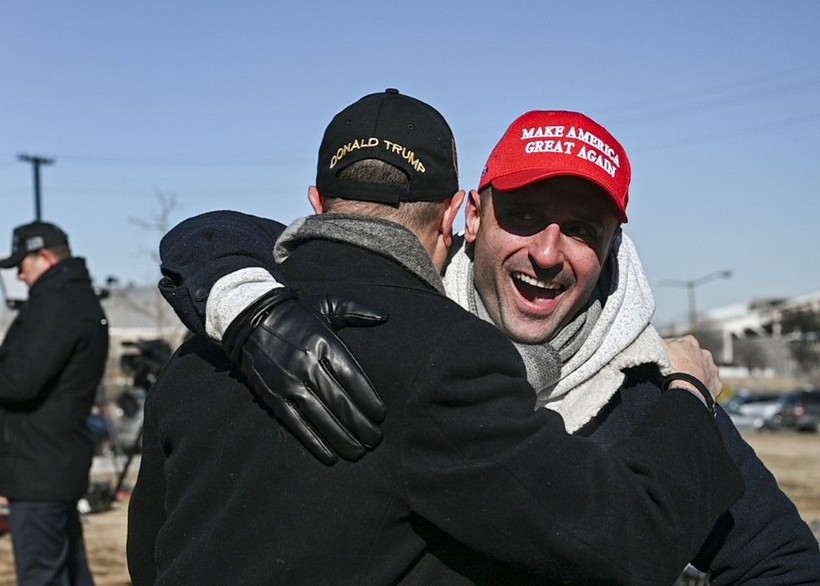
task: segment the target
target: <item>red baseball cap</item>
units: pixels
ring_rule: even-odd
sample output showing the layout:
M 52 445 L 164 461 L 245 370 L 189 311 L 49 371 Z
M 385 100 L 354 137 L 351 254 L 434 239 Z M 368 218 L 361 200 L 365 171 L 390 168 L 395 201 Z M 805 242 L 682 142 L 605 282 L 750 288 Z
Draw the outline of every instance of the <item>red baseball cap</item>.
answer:
M 629 186 L 631 179 L 631 168 L 626 152 L 620 143 L 603 127 L 583 114 L 569 111 L 530 111 L 517 118 L 509 127 L 490 155 L 481 175 L 479 190 L 491 186 L 502 191 L 513 191 L 543 180 L 558 176 L 574 176 L 588 180 L 602 187 L 611 197 L 618 211 L 622 222 L 627 222 L 626 209 L 629 196 Z

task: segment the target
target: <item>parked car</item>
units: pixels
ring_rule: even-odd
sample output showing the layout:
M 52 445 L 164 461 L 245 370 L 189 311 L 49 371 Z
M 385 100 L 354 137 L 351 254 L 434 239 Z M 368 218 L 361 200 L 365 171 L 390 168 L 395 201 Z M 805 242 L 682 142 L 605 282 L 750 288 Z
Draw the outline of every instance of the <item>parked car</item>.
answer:
M 753 429 L 758 431 L 774 429 L 773 417 L 781 411 L 780 399 L 779 395 L 760 393 L 742 393 L 735 396 L 723 405 L 725 410 L 738 429 Z
M 794 391 L 781 396 L 778 402 L 779 408 L 772 418 L 771 424 L 774 428 L 816 432 L 820 431 L 820 389 Z

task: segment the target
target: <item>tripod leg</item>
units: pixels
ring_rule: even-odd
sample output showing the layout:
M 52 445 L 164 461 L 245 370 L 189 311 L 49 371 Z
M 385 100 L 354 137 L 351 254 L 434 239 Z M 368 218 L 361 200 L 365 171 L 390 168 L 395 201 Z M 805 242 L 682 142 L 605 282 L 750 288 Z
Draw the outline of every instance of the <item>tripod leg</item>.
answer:
M 109 504 L 116 498 L 122 488 L 132 460 L 138 449 L 141 439 L 143 431 L 143 425 L 141 425 L 132 445 L 128 450 L 128 454 L 122 470 L 119 476 L 115 487 L 111 494 Z

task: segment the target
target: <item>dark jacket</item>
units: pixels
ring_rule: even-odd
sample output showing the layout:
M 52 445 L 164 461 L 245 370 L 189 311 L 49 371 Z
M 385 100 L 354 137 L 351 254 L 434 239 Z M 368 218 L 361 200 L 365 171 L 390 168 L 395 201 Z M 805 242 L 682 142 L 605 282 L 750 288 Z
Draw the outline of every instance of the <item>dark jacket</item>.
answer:
M 306 295 L 333 292 L 385 308 L 391 317 L 379 328 L 346 328 L 341 334 L 381 392 L 387 407 L 383 444 L 359 462 L 323 466 L 271 420 L 218 347 L 197 337 L 177 351 L 147 400 L 142 464 L 129 511 L 128 559 L 134 584 L 172 584 L 376 584 L 549 583 L 552 577 L 583 584 L 582 575 L 638 584 L 670 584 L 697 550 L 719 514 L 741 494 L 741 484 L 711 418 L 698 400 L 683 390 L 667 391 L 629 440 L 612 447 L 608 456 L 590 441 L 566 434 L 559 414 L 534 408 L 535 398 L 519 355 L 499 330 L 469 314 L 392 260 L 350 245 L 314 240 L 298 247 L 283 267 L 290 284 Z
M 74 257 L 60 262 L 41 276 L 30 289 L 28 299 L 10 327 L 0 348 L 0 495 L 19 500 L 73 501 L 83 496 L 87 489 L 93 448 L 86 422 L 104 371 L 108 348 L 107 320 L 92 289 L 84 259 Z
M 816 539 L 790 499 L 779 488 L 776 480 L 741 436 L 727 414 L 719 406 L 717 416 L 717 423 L 729 453 L 741 472 L 746 488 L 744 495 L 718 521 L 692 563 L 700 570 L 709 573 L 710 586 L 769 586 L 773 584 L 805 585 L 820 584 L 820 550 Z M 624 385 L 603 410 L 577 434 L 589 437 L 605 448 L 630 435 L 637 424 L 642 421 L 661 394 L 657 370 L 647 366 L 628 370 Z

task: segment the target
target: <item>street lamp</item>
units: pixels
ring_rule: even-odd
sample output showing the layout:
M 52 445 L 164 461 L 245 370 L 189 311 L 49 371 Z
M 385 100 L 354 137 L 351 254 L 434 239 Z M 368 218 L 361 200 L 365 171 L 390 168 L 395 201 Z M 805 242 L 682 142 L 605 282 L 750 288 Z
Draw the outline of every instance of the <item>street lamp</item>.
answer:
M 697 287 L 711 281 L 722 278 L 727 279 L 732 277 L 732 272 L 729 270 L 722 270 L 702 276 L 698 278 L 686 281 L 666 279 L 659 282 L 659 286 L 674 286 L 686 288 L 688 292 L 689 314 L 690 327 L 693 334 L 697 334 L 698 330 L 696 302 L 696 296 L 695 292 Z

